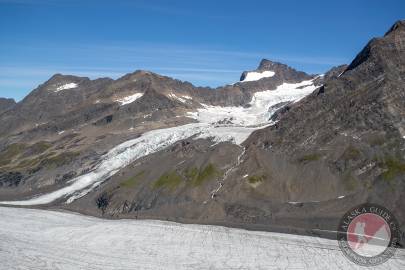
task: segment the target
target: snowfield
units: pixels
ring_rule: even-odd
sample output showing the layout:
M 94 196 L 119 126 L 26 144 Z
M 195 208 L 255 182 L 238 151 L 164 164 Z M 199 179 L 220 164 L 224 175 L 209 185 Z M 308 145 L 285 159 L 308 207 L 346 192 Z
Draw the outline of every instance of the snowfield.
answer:
M 143 96 L 143 93 L 136 93 L 134 94 L 117 100 L 116 101 L 122 104 L 120 105 L 122 106 L 132 103 Z
M 248 107 L 230 107 L 208 106 L 188 114 L 189 117 L 198 120 L 198 122 L 170 128 L 154 130 L 145 133 L 141 136 L 118 145 L 101 158 L 100 162 L 94 170 L 86 174 L 77 177 L 69 181 L 70 185 L 56 191 L 36 197 L 21 201 L 4 201 L 0 204 L 19 205 L 34 205 L 47 204 L 63 197 L 68 204 L 85 195 L 111 176 L 137 159 L 162 150 L 178 141 L 193 137 L 195 139 L 201 138 L 210 139 L 215 143 L 228 141 L 236 144 L 240 144 L 247 139 L 252 132 L 256 130 L 272 124 L 270 117 L 280 108 L 277 104 L 288 102 L 296 102 L 312 92 L 316 89 L 312 81 L 305 81 L 295 84 L 282 83 L 277 89 L 255 93 Z M 121 104 L 128 104 L 143 95 L 139 93 L 126 98 Z
M 57 92 L 70 89 L 77 88 L 78 86 L 78 84 L 74 83 L 68 83 L 63 85 L 62 85 L 56 88 L 57 89 L 53 92 Z
M 73 270 L 84 269 L 88 270 L 161 269 L 186 270 L 199 269 L 310 269 L 365 269 L 354 264 L 343 256 L 336 241 L 311 237 L 274 233 L 249 231 L 216 226 L 198 225 L 187 225 L 168 222 L 145 220 L 105 220 L 67 213 L 28 209 L 4 208 L 0 206 L 0 270 L 28 269 L 33 270 Z M 398 250 L 394 258 L 379 267 L 367 269 L 405 269 L 405 254 L 403 250 Z
M 255 81 L 259 80 L 263 78 L 272 77 L 276 74 L 275 73 L 274 71 L 264 71 L 262 72 L 248 72 L 246 76 L 242 82 Z

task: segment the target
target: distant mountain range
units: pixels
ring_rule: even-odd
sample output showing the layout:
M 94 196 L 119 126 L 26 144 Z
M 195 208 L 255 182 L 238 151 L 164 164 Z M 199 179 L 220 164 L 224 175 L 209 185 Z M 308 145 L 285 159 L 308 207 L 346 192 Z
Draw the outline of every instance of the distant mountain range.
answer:
M 382 38 L 373 38 L 350 64 L 333 68 L 323 75 L 310 75 L 277 62 L 262 60 L 256 70 L 243 72 L 239 82 L 214 89 L 201 87 L 147 71 L 137 71 L 117 79 L 103 78 L 92 80 L 84 77 L 56 74 L 18 103 L 0 98 L 0 200 L 2 204 L 65 209 L 111 218 L 149 218 L 198 223 L 326 235 L 322 230 L 335 230 L 340 216 L 354 205 L 368 201 L 381 204 L 392 211 L 405 229 L 405 106 L 405 21 L 397 21 Z

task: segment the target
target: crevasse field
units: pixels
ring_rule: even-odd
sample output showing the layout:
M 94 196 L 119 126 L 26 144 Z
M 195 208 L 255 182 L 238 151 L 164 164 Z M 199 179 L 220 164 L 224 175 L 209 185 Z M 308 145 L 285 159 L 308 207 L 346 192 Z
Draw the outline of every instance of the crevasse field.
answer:
M 0 207 L 0 270 L 20 269 L 41 270 L 69 269 L 73 270 L 88 269 L 116 270 L 125 269 L 267 269 L 405 269 L 405 252 L 399 249 L 394 258 L 376 268 L 366 268 L 355 265 L 344 257 L 338 247 L 336 241 L 311 237 L 275 233 L 247 231 L 216 226 L 196 225 L 187 225 L 168 222 L 145 220 L 106 220 L 74 214 L 50 211 Z

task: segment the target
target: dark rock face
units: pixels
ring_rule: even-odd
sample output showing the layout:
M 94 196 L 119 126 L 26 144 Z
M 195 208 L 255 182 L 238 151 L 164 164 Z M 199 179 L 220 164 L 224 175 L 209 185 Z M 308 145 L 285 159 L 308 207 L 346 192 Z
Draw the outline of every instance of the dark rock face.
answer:
M 276 104 L 275 106 L 269 108 L 272 109 L 276 109 L 275 113 L 271 116 L 270 120 L 275 121 L 279 120 L 283 114 L 284 114 L 290 110 L 290 102 L 284 102 L 280 104 Z
M 61 116 L 65 116 L 83 109 L 87 107 L 91 104 L 91 96 L 101 88 L 105 87 L 113 80 L 109 79 L 100 79 L 92 81 L 89 78 L 66 75 L 56 74 L 43 84 L 39 86 L 20 102 L 4 113 L 0 117 L 2 124 L 0 128 L 0 134 L 9 134 L 14 131 L 20 131 L 29 127 L 51 122 Z M 58 90 L 66 84 L 77 84 L 77 87 L 64 90 Z M 79 125 L 82 123 L 75 123 Z
M 321 94 L 313 94 L 294 106 L 284 117 L 277 127 L 269 128 L 261 132 L 274 130 L 276 134 L 283 135 L 285 141 L 290 135 L 292 144 L 288 144 L 288 148 L 301 143 L 305 136 L 301 133 L 292 132 L 301 129 L 313 129 L 308 134 L 319 128 L 326 131 L 325 124 L 336 125 L 334 133 L 345 128 L 351 128 L 361 130 L 370 130 L 388 132 L 387 128 L 398 136 L 402 135 L 403 123 L 401 117 L 404 111 L 404 101 L 401 97 L 404 92 L 404 83 L 405 61 L 403 40 L 405 40 L 405 31 L 398 27 L 383 38 L 379 39 L 373 39 L 353 61 L 341 76 L 327 82 Z M 286 128 L 294 126 L 293 129 Z
M 315 84 L 318 85 L 322 85 L 326 83 L 328 81 L 333 79 L 337 79 L 339 77 L 344 73 L 348 66 L 349 65 L 343 65 L 337 66 L 332 68 L 323 75 L 325 76 L 320 77 L 315 80 Z
M 5 111 L 6 111 L 10 109 L 14 106 L 15 106 L 16 103 L 14 99 L 12 99 L 0 98 L 0 114 Z
M 295 81 L 299 82 L 300 81 L 312 79 L 313 76 L 309 75 L 304 72 L 298 71 L 286 65 L 281 63 L 275 62 L 265 59 L 263 59 L 260 63 L 260 64 L 257 70 L 262 71 L 267 71 L 265 70 L 273 71 L 280 76 L 283 80 L 288 81 Z
M 8 172 L 6 173 L 0 173 L 0 187 L 7 188 L 17 187 L 21 182 L 23 177 L 21 173 L 17 172 Z
M 277 179 L 278 183 L 288 182 L 292 187 L 289 191 L 289 195 L 292 200 L 310 200 L 319 201 L 336 198 L 341 195 L 355 196 L 363 201 L 370 201 L 382 204 L 391 209 L 401 221 L 402 226 L 405 226 L 404 203 L 401 199 L 405 190 L 405 139 L 405 124 L 403 116 L 405 115 L 405 35 L 404 22 L 397 22 L 384 37 L 371 40 L 339 77 L 331 76 L 319 90 L 298 103 L 291 106 L 289 110 L 283 113 L 276 125 L 254 133 L 246 143 L 248 155 L 247 164 L 257 158 L 257 151 L 266 157 L 284 156 L 286 172 Z M 264 170 L 269 174 L 274 173 L 256 163 L 256 170 Z M 319 174 L 324 174 L 324 178 L 313 182 Z M 301 183 L 311 183 L 312 187 L 304 187 Z M 291 176 L 294 167 L 300 172 Z M 306 175 L 309 169 L 316 173 Z M 339 214 L 340 208 L 336 206 L 334 210 Z M 306 197 L 299 195 L 306 193 Z
M 107 193 L 103 193 L 102 195 L 101 193 L 101 196 L 97 198 L 96 202 L 97 206 L 103 213 L 103 215 L 105 211 L 109 204 L 109 200 L 110 200 L 107 195 Z

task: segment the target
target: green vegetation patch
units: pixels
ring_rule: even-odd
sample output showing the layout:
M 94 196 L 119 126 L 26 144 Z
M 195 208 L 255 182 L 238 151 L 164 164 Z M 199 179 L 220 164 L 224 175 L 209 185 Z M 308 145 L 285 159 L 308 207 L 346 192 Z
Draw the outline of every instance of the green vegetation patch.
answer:
M 159 177 L 159 179 L 154 182 L 152 187 L 155 189 L 160 188 L 166 188 L 172 190 L 176 189 L 183 181 L 183 178 L 175 171 L 170 172 L 166 173 Z
M 186 178 L 191 181 L 192 181 L 198 177 L 199 173 L 199 169 L 195 167 L 190 168 L 186 169 L 184 173 L 185 173 Z
M 69 163 L 75 159 L 76 157 L 80 155 L 80 153 L 76 152 L 64 152 L 57 155 L 53 156 L 52 156 L 41 161 L 40 165 L 44 167 L 50 168 L 54 168 L 62 166 Z
M 321 157 L 321 155 L 319 154 L 313 153 L 315 154 L 311 154 L 305 155 L 303 156 L 298 159 L 298 162 L 303 163 L 305 163 L 319 160 Z
M 40 162 L 40 158 L 37 158 L 33 159 L 25 159 L 18 163 L 17 167 L 22 168 L 32 167 Z
M 40 155 L 34 158 L 27 158 L 22 160 L 17 164 L 16 168 L 21 169 L 32 169 L 36 166 L 37 166 L 44 160 L 56 154 L 54 153 L 56 152 L 51 152 L 49 153 Z
M 220 172 L 213 164 L 209 163 L 208 165 L 201 169 L 202 168 L 198 169 L 196 167 L 190 168 L 185 171 L 185 175 L 189 183 L 190 183 L 194 186 L 198 186 L 202 185 L 205 181 L 210 180 L 222 174 Z
M 343 182 L 346 189 L 346 190 L 350 191 L 354 191 L 358 186 L 358 184 L 357 179 L 353 176 L 351 172 L 346 172 L 343 176 Z
M 10 159 L 5 159 L 7 158 L 1 159 L 0 157 L 0 167 L 6 166 L 6 165 L 10 164 L 12 160 Z
M 30 153 L 33 155 L 37 154 L 41 154 L 47 150 L 52 147 L 52 144 L 48 142 L 43 141 L 39 141 L 41 142 L 38 142 L 29 147 L 30 149 Z
M 15 143 L 10 145 L 0 153 L 0 166 L 3 166 L 9 164 L 10 162 L 24 151 L 26 147 L 26 145 L 21 143 Z
M 34 158 L 29 159 L 25 157 L 40 155 L 52 147 L 52 143 L 41 141 L 29 146 L 25 144 L 21 143 L 15 143 L 10 145 L 0 153 L 0 166 L 4 166 L 9 164 L 15 160 L 20 161 L 17 167 L 23 168 L 32 166 L 40 162 L 46 156 L 44 155 Z
M 130 188 L 134 188 L 138 183 L 140 181 L 144 174 L 144 171 L 143 171 L 139 173 L 131 177 L 130 177 L 122 182 L 120 184 L 121 187 Z
M 395 177 L 402 174 L 405 174 L 405 163 L 401 160 L 393 157 L 389 157 L 391 158 L 386 159 L 382 165 L 386 169 L 385 172 L 383 172 L 382 176 L 384 180 L 389 181 L 393 179 Z
M 350 145 L 351 146 L 347 147 L 343 155 L 344 158 L 348 160 L 353 160 L 357 159 L 361 156 L 361 152 L 356 148 Z
M 250 176 L 248 179 L 248 182 L 251 184 L 256 184 L 260 183 L 264 181 L 266 177 L 265 175 L 252 175 L 254 176 Z

